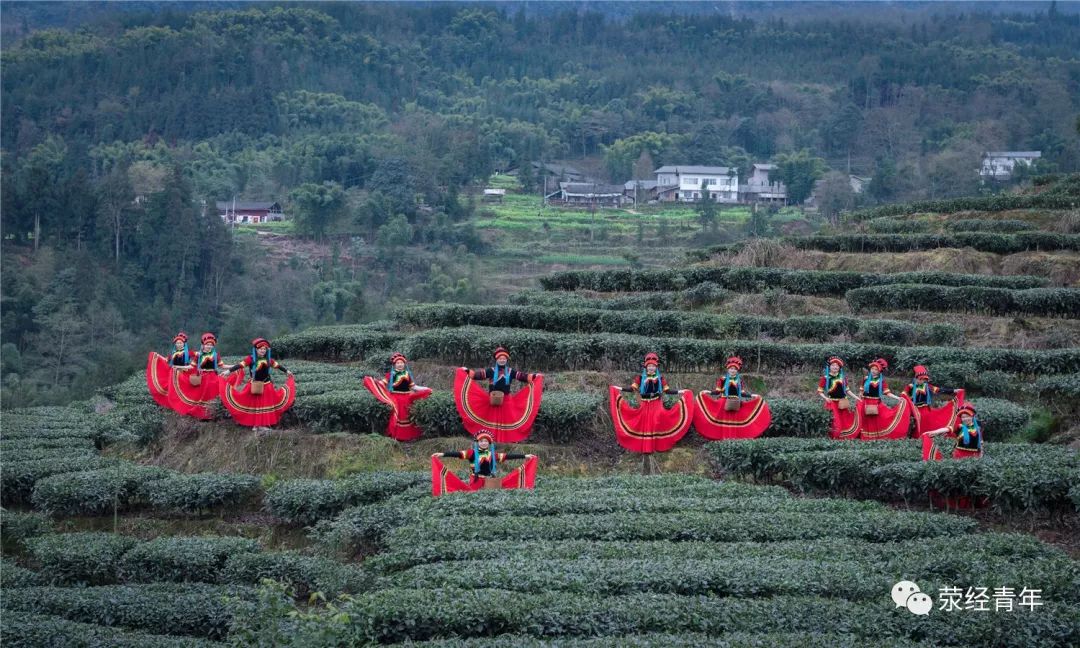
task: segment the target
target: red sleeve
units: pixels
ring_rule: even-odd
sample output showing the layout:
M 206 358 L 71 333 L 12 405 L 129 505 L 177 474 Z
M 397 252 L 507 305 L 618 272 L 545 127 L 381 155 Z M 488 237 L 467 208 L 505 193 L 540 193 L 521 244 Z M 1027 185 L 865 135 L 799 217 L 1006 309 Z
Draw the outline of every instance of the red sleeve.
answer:
M 826 384 L 826 380 L 824 376 L 822 376 L 819 380 L 818 386 L 818 390 L 819 392 L 823 392 L 825 388 Z
M 486 369 L 477 369 L 473 370 L 474 374 L 474 379 L 483 380 L 487 378 Z
M 908 383 L 903 390 L 902 394 L 910 396 L 911 394 L 911 385 L 912 384 Z
M 662 389 L 666 390 L 670 387 L 668 387 L 668 383 L 665 376 L 661 376 L 660 379 Z
M 718 390 L 722 390 L 724 385 L 724 377 L 722 376 L 717 379 L 715 388 Z
M 640 389 L 640 375 L 636 375 L 633 379 L 631 383 L 631 387 L 636 390 Z
M 932 394 L 937 394 L 941 391 L 939 387 L 934 385 L 930 385 L 930 389 Z
M 885 394 L 891 394 L 891 392 L 885 379 L 881 378 L 882 393 Z

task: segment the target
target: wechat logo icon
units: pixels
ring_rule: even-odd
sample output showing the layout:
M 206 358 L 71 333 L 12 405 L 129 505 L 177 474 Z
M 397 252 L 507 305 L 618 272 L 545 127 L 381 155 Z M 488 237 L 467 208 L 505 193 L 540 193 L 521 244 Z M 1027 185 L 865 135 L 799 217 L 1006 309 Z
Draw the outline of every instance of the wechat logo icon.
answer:
M 904 580 L 897 583 L 892 588 L 891 595 L 892 599 L 897 607 L 906 607 L 912 614 L 921 615 L 928 615 L 933 606 L 933 601 L 930 596 L 922 592 L 917 584 L 911 581 Z

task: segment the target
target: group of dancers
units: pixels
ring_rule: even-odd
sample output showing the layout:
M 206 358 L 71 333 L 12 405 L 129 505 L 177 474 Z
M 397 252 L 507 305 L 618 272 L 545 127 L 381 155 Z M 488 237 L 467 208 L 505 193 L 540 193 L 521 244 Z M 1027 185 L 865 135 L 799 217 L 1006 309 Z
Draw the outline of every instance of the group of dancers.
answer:
M 956 442 L 950 456 L 958 459 L 980 457 L 983 451 L 983 437 L 974 406 L 965 401 L 965 390 L 942 387 L 931 383 L 929 370 L 923 364 L 913 367 L 913 378 L 898 397 L 889 389 L 885 376 L 888 366 L 886 359 L 878 359 L 869 363 L 867 373 L 859 393 L 851 392 L 846 378 L 844 360 L 834 356 L 828 360 L 817 390 L 832 418 L 831 437 L 838 439 L 880 440 L 908 438 L 913 418 L 916 436 L 923 440 L 923 460 L 940 460 L 945 438 Z M 943 395 L 953 398 L 940 400 Z
M 885 377 L 889 365 L 884 358 L 871 361 L 858 393 L 849 388 L 843 359 L 831 356 L 826 363 L 817 390 L 832 418 L 831 437 L 841 440 L 882 440 L 907 438 L 914 418 L 916 436 L 923 440 L 923 460 L 979 457 L 983 451 L 982 432 L 974 407 L 964 401 L 964 389 L 948 389 L 931 383 L 927 368 L 916 365 L 913 378 L 898 397 L 890 390 Z M 432 454 L 433 489 L 435 494 L 462 489 L 531 487 L 536 468 L 535 456 L 495 452 L 495 444 L 520 443 L 528 438 L 542 403 L 544 375 L 511 368 L 509 351 L 500 346 L 493 352 L 491 366 L 475 369 L 461 367 L 455 371 L 454 400 L 463 425 L 473 438 L 471 449 Z M 713 389 L 697 392 L 673 389 L 660 369 L 660 357 L 648 352 L 628 386 L 612 385 L 609 390 L 609 409 L 618 443 L 628 451 L 644 454 L 670 451 L 692 426 L 704 437 L 711 440 L 758 438 L 771 425 L 771 411 L 763 397 L 750 391 L 742 374 L 743 360 L 735 355 L 727 360 L 725 373 L 718 378 Z M 150 352 L 146 378 L 152 398 L 181 414 L 203 419 L 213 418 L 212 404 L 218 399 L 238 424 L 261 429 L 276 424 L 296 399 L 293 373 L 272 357 L 270 341 L 260 337 L 252 341 L 250 354 L 234 365 L 222 366 L 216 348 L 216 336 L 204 333 L 199 351 L 190 351 L 187 336 L 181 332 L 174 339 L 174 348 L 168 357 Z M 432 389 L 417 384 L 404 353 L 394 353 L 385 376 L 365 376 L 362 385 L 391 411 L 386 434 L 399 441 L 415 441 L 423 433 L 410 414 L 413 403 L 431 396 Z M 459 458 L 472 464 L 468 483 L 457 479 L 440 461 L 444 458 Z M 507 459 L 525 459 L 525 465 L 500 478 L 496 466 Z M 272 368 L 287 374 L 285 384 L 279 388 L 272 382 Z M 945 438 L 954 441 L 951 451 L 945 449 Z M 665 394 L 673 397 L 671 406 L 664 403 Z
M 217 339 L 213 333 L 203 333 L 199 350 L 193 351 L 189 348 L 187 335 L 180 331 L 173 339 L 174 348 L 167 357 L 155 352 L 149 354 L 146 375 L 150 395 L 158 404 L 172 409 L 180 414 L 206 420 L 214 418 L 214 404 L 218 399 L 238 424 L 259 429 L 267 428 L 278 423 L 285 412 L 292 407 L 295 397 L 295 384 L 292 372 L 272 357 L 271 343 L 262 337 L 252 341 L 250 354 L 231 366 L 223 366 L 217 351 Z M 273 385 L 271 369 L 277 369 L 287 375 L 285 383 L 281 388 Z M 245 370 L 250 378 L 242 386 Z

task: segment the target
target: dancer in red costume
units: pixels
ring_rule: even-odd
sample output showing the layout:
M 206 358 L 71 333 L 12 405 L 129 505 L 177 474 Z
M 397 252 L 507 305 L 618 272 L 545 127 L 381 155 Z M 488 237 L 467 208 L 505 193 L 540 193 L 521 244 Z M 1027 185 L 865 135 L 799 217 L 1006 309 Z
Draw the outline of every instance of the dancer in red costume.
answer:
M 978 421 L 974 406 L 968 402 L 958 407 L 956 419 L 950 425 L 925 432 L 922 436 L 923 444 L 923 461 L 939 461 L 943 459 L 940 440 L 946 438 L 956 443 L 951 455 L 952 459 L 966 459 L 983 457 L 983 438 L 981 425 Z
M 181 414 L 205 420 L 213 418 L 210 408 L 219 397 L 221 379 L 218 374 L 221 369 L 216 348 L 216 336 L 211 333 L 204 333 L 201 338 L 202 346 L 199 352 L 192 354 L 190 365 L 186 369 L 173 371 L 168 397 L 169 407 Z
M 817 390 L 825 402 L 825 408 L 831 412 L 833 420 L 830 436 L 835 439 L 854 439 L 858 437 L 859 425 L 858 409 L 852 408 L 848 397 L 853 395 L 849 391 L 844 373 L 844 363 L 842 359 L 834 356 L 829 359 L 825 368 Z
M 957 408 L 964 403 L 964 390 L 940 387 L 931 383 L 929 372 L 925 366 L 919 365 L 914 367 L 914 380 L 904 388 L 904 397 L 912 403 L 912 410 L 916 426 L 916 435 L 921 438 L 923 434 L 929 431 L 951 426 L 955 423 Z M 935 397 L 941 395 L 952 395 L 954 400 L 946 401 L 940 405 L 935 406 Z
M 408 366 L 406 357 L 400 353 L 394 353 L 391 357 L 391 368 L 384 378 L 380 379 L 372 376 L 365 376 L 362 381 L 366 389 L 380 401 L 391 407 L 391 415 L 387 429 L 387 435 L 399 441 L 412 441 L 420 437 L 422 433 L 420 429 L 410 417 L 410 409 L 414 401 L 426 398 L 432 394 L 432 389 L 417 385 Z
M 285 412 L 292 406 L 295 396 L 295 384 L 293 374 L 272 357 L 271 345 L 265 338 L 253 339 L 251 355 L 222 372 L 228 378 L 220 382 L 220 396 L 223 404 L 237 423 L 243 426 L 264 429 L 277 423 Z M 270 371 L 273 367 L 287 373 L 286 385 L 278 389 L 272 384 Z M 243 373 L 232 373 L 245 368 L 249 370 L 252 378 L 239 390 L 236 386 L 243 380 Z
M 501 453 L 496 451 L 494 436 L 489 431 L 483 430 L 476 435 L 471 449 L 460 451 L 450 451 L 432 454 L 432 490 L 434 497 L 444 493 L 464 490 L 497 489 L 534 488 L 537 460 L 536 455 L 517 453 Z M 467 484 L 450 471 L 442 462 L 441 458 L 454 458 L 469 461 L 471 465 L 470 475 Z M 525 463 L 501 478 L 497 472 L 500 462 L 523 458 Z
M 950 425 L 925 432 L 922 436 L 923 461 L 943 461 L 947 452 L 952 459 L 969 459 L 982 457 L 984 448 L 982 429 L 976 415 L 975 409 L 969 402 L 958 406 L 954 422 Z M 940 508 L 957 509 L 983 508 L 990 504 L 989 496 L 966 492 L 962 488 L 948 496 L 944 496 L 936 490 L 931 490 L 929 494 L 932 504 Z M 948 447 L 952 448 L 950 453 Z
M 182 331 L 173 337 L 174 349 L 167 358 L 153 351 L 149 353 L 146 371 L 146 379 L 149 392 L 155 402 L 164 407 L 169 407 L 168 393 L 174 371 L 178 368 L 188 366 L 190 362 L 191 354 L 187 345 L 188 336 Z
M 728 359 L 726 365 L 726 374 L 717 380 L 715 389 L 708 391 L 702 391 L 697 395 L 694 417 L 694 427 L 703 437 L 714 440 L 755 438 L 761 435 L 771 422 L 771 413 L 767 404 L 760 395 L 755 395 L 745 388 L 740 372 L 742 365 L 742 359 L 736 356 Z
M 902 439 L 908 436 L 911 416 L 909 400 L 893 396 L 888 386 L 884 374 L 888 368 L 886 359 L 878 359 L 869 363 L 867 376 L 862 385 L 862 396 L 857 406 L 857 412 L 860 425 L 859 438 L 863 440 Z M 891 407 L 885 404 L 885 397 L 900 401 Z
M 630 387 L 610 386 L 609 405 L 618 443 L 628 451 L 645 454 L 668 451 L 684 436 L 693 421 L 695 406 L 691 390 L 678 391 L 669 387 L 659 368 L 659 359 L 656 353 L 648 353 L 643 361 L 641 373 L 636 376 Z M 671 409 L 664 408 L 663 394 L 678 395 L 679 399 Z M 625 394 L 637 393 L 639 402 L 638 406 L 633 406 Z
M 530 374 L 509 367 L 510 354 L 503 347 L 499 347 L 493 353 L 494 363 L 492 367 L 472 370 L 463 367 L 458 369 L 455 376 L 454 393 L 455 403 L 464 426 L 472 435 L 487 430 L 497 443 L 518 443 L 528 438 L 540 407 L 543 391 L 543 375 L 539 373 Z M 515 393 L 511 393 L 511 385 L 514 380 L 525 383 L 524 387 Z M 476 382 L 489 379 L 490 383 L 487 389 Z

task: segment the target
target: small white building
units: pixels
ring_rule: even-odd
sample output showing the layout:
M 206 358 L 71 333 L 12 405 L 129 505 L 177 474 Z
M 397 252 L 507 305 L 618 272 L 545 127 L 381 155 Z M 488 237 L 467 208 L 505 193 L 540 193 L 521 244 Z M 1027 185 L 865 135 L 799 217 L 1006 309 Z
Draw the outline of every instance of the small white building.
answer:
M 681 202 L 695 202 L 701 200 L 704 191 L 715 203 L 738 203 L 738 173 L 736 169 L 727 167 L 666 165 L 655 171 L 658 190 L 662 201 L 666 194 Z M 660 188 L 676 187 L 674 192 L 664 192 Z
M 873 178 L 867 176 L 849 175 L 849 182 L 854 194 L 862 194 L 869 186 Z
M 1005 180 L 1011 177 L 1016 164 L 1032 165 L 1036 159 L 1041 158 L 1041 151 L 997 151 L 997 152 L 985 152 L 979 174 L 985 179 Z
M 777 170 L 776 164 L 753 164 L 751 175 L 746 184 L 739 186 L 739 198 L 741 202 L 752 203 L 786 204 L 787 196 L 786 186 L 780 180 L 775 180 L 769 175 Z
M 588 205 L 616 207 L 622 204 L 625 200 L 623 185 L 605 185 L 590 183 L 577 183 L 561 182 L 558 191 L 549 194 L 545 197 L 547 202 L 560 203 L 570 205 Z

